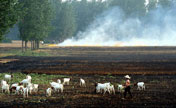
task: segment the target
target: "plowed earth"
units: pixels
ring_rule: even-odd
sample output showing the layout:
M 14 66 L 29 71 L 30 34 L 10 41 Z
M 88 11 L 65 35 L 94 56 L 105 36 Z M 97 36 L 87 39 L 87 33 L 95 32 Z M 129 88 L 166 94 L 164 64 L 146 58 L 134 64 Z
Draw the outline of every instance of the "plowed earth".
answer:
M 70 85 L 64 86 L 64 93 L 56 93 L 52 94 L 52 97 L 45 97 L 45 89 L 49 87 L 49 85 L 40 85 L 39 89 L 39 93 L 31 95 L 27 99 L 23 99 L 22 96 L 17 96 L 13 94 L 10 95 L 6 94 L 1 94 L 0 99 L 0 107 L 43 107 L 86 107 L 121 107 L 125 108 L 134 107 L 176 107 L 176 64 L 176 47 L 111 47 L 58 47 L 60 48 L 47 49 L 43 48 L 42 51 L 46 51 L 53 55 L 46 57 L 39 57 L 11 56 L 0 58 L 0 72 L 14 72 L 33 73 L 58 74 L 67 75 L 71 77 L 71 81 Z M 132 77 L 131 82 L 134 83 L 140 81 L 144 81 L 146 85 L 146 91 L 137 91 L 136 87 L 132 86 L 133 99 L 122 100 L 123 95 L 117 91 L 117 84 L 121 84 L 125 74 L 128 74 Z M 103 95 L 94 93 L 95 88 L 94 83 L 97 82 L 106 82 L 109 81 L 115 85 L 116 93 L 115 95 L 111 95 L 107 94 Z M 86 83 L 86 87 L 79 87 L 79 78 L 85 79 Z M 7 49 L 9 50 L 12 48 L 0 48 L 0 51 L 3 51 Z M 57 79 L 52 79 L 55 81 Z

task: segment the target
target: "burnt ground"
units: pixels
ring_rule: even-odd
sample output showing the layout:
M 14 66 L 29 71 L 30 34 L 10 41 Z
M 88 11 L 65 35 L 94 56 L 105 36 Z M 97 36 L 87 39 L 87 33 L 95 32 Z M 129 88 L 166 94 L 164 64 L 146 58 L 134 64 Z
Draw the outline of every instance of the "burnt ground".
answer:
M 60 48 L 46 49 L 40 49 L 50 53 L 51 56 L 44 57 L 20 56 L 10 56 L 1 58 L 0 61 L 7 60 L 5 59 L 11 60 L 15 60 L 7 63 L 1 63 L 0 66 L 1 69 L 0 72 L 8 72 L 21 71 L 25 73 L 36 73 L 59 74 L 113 74 L 176 74 L 176 47 L 58 47 Z M 1 48 L 0 52 L 3 50 L 11 50 L 6 48 Z
M 121 83 L 123 76 L 121 75 L 116 76 L 94 75 L 69 75 L 72 79 L 70 85 L 68 85 L 64 86 L 64 92 L 62 93 L 56 93 L 52 94 L 52 97 L 47 97 L 45 96 L 45 92 L 44 90 L 50 85 L 40 85 L 38 94 L 35 94 L 29 95 L 29 98 L 25 99 L 22 98 L 22 96 L 17 96 L 13 94 L 7 95 L 9 94 L 1 94 L 0 101 L 1 108 L 2 107 L 11 107 L 16 108 L 23 107 L 27 108 L 36 107 L 42 108 L 55 107 L 118 107 L 122 108 L 137 107 L 160 107 L 158 108 L 165 107 L 163 108 L 170 107 L 176 107 L 176 94 L 175 90 L 176 88 L 175 84 L 176 80 L 176 76 L 174 75 L 164 75 L 166 76 L 160 75 L 133 75 L 131 81 L 133 83 L 139 81 L 144 81 L 146 85 L 146 90 L 144 91 L 138 91 L 137 92 L 136 87 L 132 86 L 132 89 L 133 99 L 128 98 L 125 100 L 122 99 L 123 95 L 124 94 L 120 94 L 117 90 L 117 83 Z M 100 82 L 104 82 L 109 81 L 113 84 L 115 85 L 116 93 L 115 95 L 111 95 L 107 94 L 104 95 L 100 94 L 95 94 L 94 92 L 94 88 L 95 90 L 94 84 L 96 81 Z M 79 79 L 80 77 L 85 79 L 87 84 L 86 87 L 79 87 Z
M 46 57 L 18 56 L 11 56 L 0 58 L 2 61 L 7 59 L 12 61 L 5 63 L 0 63 L 0 72 L 12 72 L 35 73 L 58 74 L 68 75 L 72 78 L 71 85 L 65 87 L 64 94 L 53 94 L 53 97 L 46 98 L 43 90 L 47 88 L 48 85 L 41 85 L 40 87 L 39 94 L 32 96 L 25 100 L 20 97 L 13 95 L 5 95 L 1 96 L 0 102 L 1 106 L 6 107 L 61 107 L 124 107 L 122 108 L 131 107 L 176 107 L 176 93 L 175 91 L 176 87 L 175 82 L 176 84 L 176 47 L 60 47 L 58 48 L 46 49 L 44 48 L 40 50 L 51 52 L 51 56 Z M 132 87 L 133 99 L 121 100 L 122 96 L 116 90 L 116 95 L 104 95 L 94 93 L 94 82 L 104 82 L 109 81 L 113 84 L 122 83 L 123 77 L 126 74 L 130 74 L 132 83 L 139 81 L 144 81 L 146 84 L 146 91 L 137 91 L 136 87 Z M 86 80 L 87 84 L 86 88 L 79 87 L 79 78 L 81 77 Z M 0 51 L 1 51 L 6 49 L 1 48 Z M 7 101 L 3 101 L 4 97 L 6 97 L 5 100 Z

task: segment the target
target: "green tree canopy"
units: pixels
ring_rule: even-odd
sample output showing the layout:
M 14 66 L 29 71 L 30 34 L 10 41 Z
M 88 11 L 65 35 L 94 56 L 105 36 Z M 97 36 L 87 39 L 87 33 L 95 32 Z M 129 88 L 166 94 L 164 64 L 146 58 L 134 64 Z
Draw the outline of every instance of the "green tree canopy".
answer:
M 24 41 L 26 42 L 30 40 L 30 41 L 34 41 L 38 43 L 39 43 L 40 40 L 42 40 L 47 37 L 51 27 L 52 13 L 51 5 L 49 1 L 47 0 L 22 0 L 21 3 L 23 4 L 23 8 L 21 8 L 25 10 L 24 14 L 25 13 L 24 17 L 22 17 L 19 23 L 20 38 Z
M 138 17 L 146 15 L 145 14 L 145 8 L 144 4 L 145 0 L 112 0 L 111 2 L 111 6 L 117 6 L 121 8 L 125 13 L 127 17 L 130 16 L 137 16 Z
M 0 0 L 0 41 L 2 40 L 4 35 L 6 34 L 10 27 L 11 27 L 18 21 L 19 15 L 19 4 L 17 0 Z
M 70 2 L 67 2 L 55 1 L 54 7 L 55 13 L 54 11 L 55 15 L 55 19 L 54 19 L 52 24 L 53 26 L 53 30 L 50 34 L 50 38 L 54 39 L 52 40 L 62 41 L 67 38 L 71 37 L 75 33 L 76 27 L 75 15 L 74 11 L 75 12 Z

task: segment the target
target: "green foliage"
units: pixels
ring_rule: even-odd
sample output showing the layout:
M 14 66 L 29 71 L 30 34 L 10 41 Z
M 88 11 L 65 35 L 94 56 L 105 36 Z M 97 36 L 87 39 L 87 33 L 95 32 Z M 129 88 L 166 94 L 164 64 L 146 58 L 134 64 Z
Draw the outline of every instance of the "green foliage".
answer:
M 48 39 L 50 40 L 61 41 L 61 42 L 67 38 L 68 38 L 73 35 L 75 36 L 76 34 L 85 30 L 95 19 L 97 15 L 101 14 L 104 10 L 117 6 L 124 11 L 125 14 L 123 18 L 134 17 L 143 18 L 146 14 L 147 16 L 146 9 L 146 8 L 144 4 L 145 2 L 145 0 L 107 0 L 106 2 L 102 2 L 102 0 L 92 0 L 91 2 L 87 0 L 83 0 L 79 1 L 75 0 L 72 0 L 69 2 L 64 3 L 59 0 L 51 0 L 52 2 L 52 7 L 54 7 L 56 18 L 54 19 L 52 24 L 54 29 L 52 31 Z M 148 10 L 150 11 L 156 8 L 157 0 L 150 0 L 150 2 L 148 6 Z M 172 0 L 159 0 L 159 1 L 158 5 L 162 5 L 164 7 L 170 6 Z M 68 29 L 69 27 L 73 29 Z
M 125 13 L 127 17 L 130 16 L 135 16 L 140 17 L 146 15 L 146 7 L 144 6 L 145 0 L 111 0 L 110 3 L 111 6 L 117 6 L 121 8 Z M 163 7 L 167 7 L 171 6 L 172 2 L 172 0 L 159 0 L 158 4 L 157 1 L 158 0 L 150 0 L 148 7 L 149 11 L 153 10 L 153 9 L 157 8 L 157 4 L 159 7 L 159 5 Z
M 49 84 L 49 82 L 53 81 L 55 79 L 60 79 L 68 76 L 64 75 L 50 75 L 44 74 L 30 73 L 32 74 L 28 74 L 32 77 L 32 83 L 41 84 Z M 13 83 L 17 83 L 21 81 L 26 78 L 26 75 L 28 75 L 20 72 L 14 72 L 16 73 L 12 73 L 13 77 L 12 81 L 10 82 Z M 0 73 L 0 79 L 3 79 L 5 74 L 11 74 L 9 73 Z
M 51 27 L 50 22 L 51 24 L 52 15 L 52 11 L 50 3 L 49 4 L 48 0 L 24 0 L 20 2 L 22 3 L 20 4 L 24 4 L 22 9 L 24 9 L 26 14 L 22 17 L 19 24 L 20 38 L 25 41 L 32 40 L 38 40 L 36 41 L 42 40 L 46 37 L 47 37 Z
M 92 2 L 88 2 L 87 0 L 83 0 L 80 2 L 76 1 L 72 3 L 73 6 L 75 10 L 76 15 L 77 31 L 77 32 L 82 31 L 84 31 L 89 24 L 95 19 L 97 15 L 101 14 L 104 10 L 108 8 L 107 5 L 107 3 L 105 2 L 101 2 L 100 0 L 98 1 L 93 0 Z
M 52 5 L 54 9 L 55 17 L 53 21 L 52 20 L 53 30 L 50 34 L 50 35 L 49 39 L 52 40 L 62 41 L 67 38 L 72 37 L 75 32 L 76 28 L 75 17 L 74 9 L 73 9 L 71 4 L 68 2 L 64 2 L 64 3 L 60 1 L 53 0 Z
M 19 4 L 17 0 L 0 0 L 0 41 L 2 40 L 4 35 L 6 34 L 10 27 L 12 27 L 17 21 L 19 17 L 19 9 L 18 11 L 19 7 Z
M 171 5 L 173 1 L 171 0 L 159 0 L 159 5 L 161 5 L 163 7 L 167 7 L 171 6 Z
M 117 6 L 121 8 L 125 13 L 125 14 L 127 17 L 130 16 L 137 16 L 138 17 L 146 15 L 145 14 L 145 8 L 144 4 L 145 0 L 112 0 L 111 4 L 109 5 L 113 6 Z
M 171 0 L 159 0 L 158 4 L 157 1 L 158 0 L 150 0 L 149 7 L 149 11 L 154 9 L 158 7 L 158 6 L 167 7 L 171 6 L 173 1 Z
M 54 20 L 52 21 L 53 29 L 49 36 L 49 38 L 45 39 L 53 40 L 61 42 L 66 39 L 70 37 L 74 36 L 80 31 L 84 31 L 89 24 L 95 19 L 95 17 L 106 9 L 108 8 L 108 6 L 106 2 L 97 1 L 93 0 L 92 2 L 88 2 L 87 0 L 78 1 L 74 0 L 71 2 L 62 2 L 59 0 L 51 0 L 52 2 L 52 7 L 54 8 L 55 12 L 54 11 L 55 15 L 56 15 Z
M 71 5 L 68 3 L 66 2 L 62 4 L 62 9 L 60 15 L 60 22 L 56 22 L 60 24 L 59 25 L 58 29 L 60 32 L 59 31 L 58 35 L 60 38 L 62 40 L 69 37 L 73 36 L 74 33 L 76 28 L 75 22 L 75 18 L 73 9 Z
M 107 0 L 106 2 L 102 2 L 102 0 L 92 0 L 91 2 L 86 0 L 76 1 L 78 0 L 70 0 L 66 2 L 61 2 L 61 0 L 0 0 L 0 42 L 3 38 L 3 35 L 7 33 L 8 29 L 14 25 L 18 20 L 20 18 L 18 25 L 19 25 L 20 38 L 24 41 L 34 40 L 38 42 L 45 39 L 58 41 L 61 42 L 68 38 L 72 37 L 70 36 L 75 36 L 78 32 L 83 31 L 87 28 L 90 23 L 93 22 L 97 15 L 101 14 L 104 10 L 117 6 L 123 10 L 125 14 L 126 17 L 130 17 L 133 16 L 137 17 L 141 17 L 141 18 L 146 15 L 146 9 L 144 5 L 145 0 Z M 158 6 L 159 4 L 163 7 L 167 7 L 171 6 L 172 0 L 159 0 Z M 150 0 L 149 7 L 149 11 L 150 11 L 156 8 L 157 0 Z

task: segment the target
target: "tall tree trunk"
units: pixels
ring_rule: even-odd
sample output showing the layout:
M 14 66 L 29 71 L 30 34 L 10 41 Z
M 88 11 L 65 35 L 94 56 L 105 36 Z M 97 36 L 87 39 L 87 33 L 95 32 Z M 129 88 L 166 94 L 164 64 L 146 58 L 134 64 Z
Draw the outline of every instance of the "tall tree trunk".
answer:
M 33 40 L 33 51 L 35 48 L 35 40 Z
M 35 40 L 35 51 L 37 48 L 37 40 Z
M 37 44 L 37 49 L 39 49 L 40 41 L 38 39 Z
M 27 41 L 25 41 L 25 51 L 27 51 Z
M 33 50 L 33 41 L 31 39 L 31 50 Z
M 34 40 L 32 40 L 31 43 L 31 50 L 34 50 L 35 48 L 34 49 L 35 45 Z
M 34 51 L 36 48 L 36 40 L 34 40 Z
M 36 50 L 36 40 L 34 40 L 33 43 L 33 50 Z
M 24 41 L 22 39 L 22 52 L 24 52 Z

